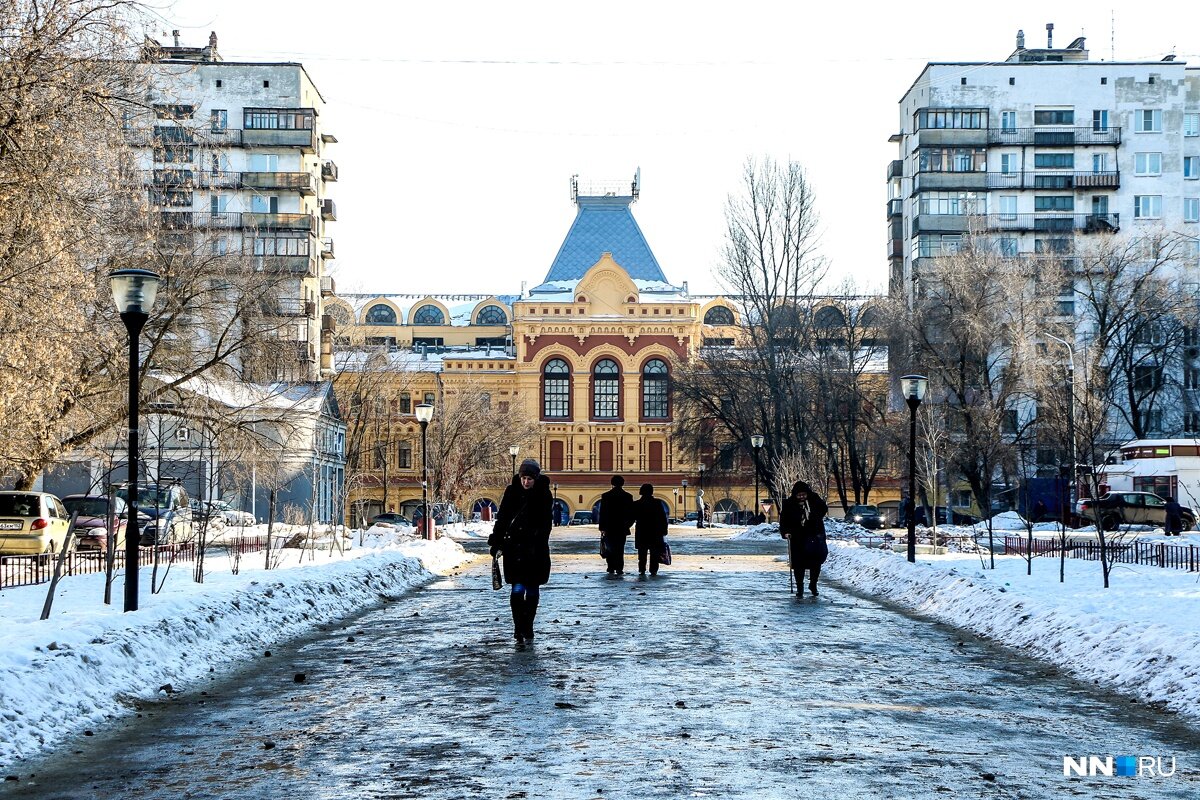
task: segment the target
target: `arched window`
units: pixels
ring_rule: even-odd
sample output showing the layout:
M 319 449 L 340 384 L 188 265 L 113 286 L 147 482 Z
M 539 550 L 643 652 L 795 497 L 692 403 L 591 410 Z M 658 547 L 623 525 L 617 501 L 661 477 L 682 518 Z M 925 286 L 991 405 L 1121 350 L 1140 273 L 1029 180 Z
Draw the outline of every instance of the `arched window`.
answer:
M 570 417 L 570 370 L 566 361 L 557 358 L 547 362 L 543 370 L 543 418 L 566 419 Z
M 727 307 L 721 306 L 715 306 L 706 311 L 703 323 L 709 325 L 733 325 L 734 321 L 732 313 Z
M 499 307 L 495 305 L 488 305 L 479 311 L 476 318 L 476 324 L 481 325 L 503 325 L 507 324 L 507 318 L 503 310 Z
M 603 359 L 597 363 L 593 369 L 593 419 L 615 419 L 619 417 L 620 376 L 619 367 L 616 362 L 610 359 Z
M 351 326 L 353 322 L 352 312 L 346 307 L 338 303 L 328 303 L 325 308 L 325 313 L 332 317 L 340 328 L 347 328 Z
M 870 306 L 861 312 L 859 319 L 859 325 L 866 327 L 873 327 L 880 324 L 880 315 L 876 307 Z
M 666 363 L 660 359 L 652 359 L 644 365 L 642 372 L 642 417 L 649 419 L 666 419 L 669 415 L 669 375 Z
M 836 328 L 844 326 L 846 322 L 844 315 L 839 309 L 831 306 L 826 306 L 818 311 L 815 316 L 814 322 L 816 327 L 821 328 Z
M 426 305 L 419 308 L 414 315 L 412 319 L 412 324 L 417 325 L 441 325 L 445 324 L 445 318 L 443 312 L 438 307 L 431 305 Z
M 373 306 L 368 309 L 365 319 L 365 324 L 386 325 L 392 325 L 396 324 L 396 314 L 394 309 L 387 305 L 381 303 Z

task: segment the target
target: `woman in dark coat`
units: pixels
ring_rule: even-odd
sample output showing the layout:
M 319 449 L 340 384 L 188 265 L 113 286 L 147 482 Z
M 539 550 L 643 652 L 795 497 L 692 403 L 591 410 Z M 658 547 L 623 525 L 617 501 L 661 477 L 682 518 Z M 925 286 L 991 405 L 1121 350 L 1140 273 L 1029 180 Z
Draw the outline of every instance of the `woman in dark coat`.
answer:
M 811 577 L 809 585 L 813 597 L 818 596 L 817 583 L 821 566 L 829 555 L 824 526 L 824 519 L 828 510 L 827 503 L 802 480 L 793 485 L 791 496 L 783 502 L 780 514 L 780 531 L 783 538 L 790 540 L 789 552 L 791 559 L 791 567 L 795 575 L 798 595 L 803 596 L 804 574 L 807 569 Z
M 652 484 L 646 483 L 641 486 L 639 499 L 633 504 L 635 526 L 635 545 L 638 553 L 639 575 L 645 576 L 648 554 L 650 563 L 650 575 L 657 575 L 660 564 L 660 559 L 668 526 L 666 513 L 661 502 L 654 498 L 654 488 Z
M 539 464 L 534 459 L 526 459 L 504 493 L 488 543 L 493 555 L 502 552 L 504 579 L 511 586 L 510 603 L 514 625 L 514 638 L 520 643 L 534 638 L 533 623 L 539 602 L 540 586 L 548 581 L 551 569 L 550 554 L 548 541 L 552 527 L 552 512 L 553 500 L 549 478 L 541 473 Z

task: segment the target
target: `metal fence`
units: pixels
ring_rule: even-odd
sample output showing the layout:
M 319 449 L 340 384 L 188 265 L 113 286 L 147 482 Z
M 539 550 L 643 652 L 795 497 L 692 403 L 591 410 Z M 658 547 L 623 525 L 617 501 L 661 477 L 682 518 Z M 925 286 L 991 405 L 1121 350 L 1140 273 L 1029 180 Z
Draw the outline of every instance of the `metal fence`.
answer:
M 1171 544 L 1156 542 L 1135 540 L 1130 542 L 1113 542 L 1105 544 L 1109 563 L 1126 563 L 1186 570 L 1190 572 L 1200 571 L 1200 548 L 1194 545 Z M 1068 539 L 1066 543 L 1066 557 L 1094 561 L 1100 560 L 1100 545 L 1098 541 Z M 1062 548 L 1062 541 L 1047 539 L 1033 539 L 1033 556 L 1057 556 Z M 1029 542 L 1026 538 L 1005 536 L 1005 553 L 1025 556 L 1029 551 Z
M 37 555 L 0 557 L 0 589 L 41 584 L 51 581 L 58 556 L 55 552 Z M 139 548 L 139 567 L 150 567 L 156 562 L 161 566 L 176 563 L 188 563 L 196 560 L 199 548 L 195 542 Z M 71 551 L 64 558 L 61 576 L 92 574 L 106 572 L 107 555 L 102 551 Z M 268 537 L 264 535 L 252 535 L 208 544 L 205 549 L 207 556 L 240 556 L 266 550 Z M 114 574 L 123 572 L 126 564 L 125 552 L 123 548 L 113 554 Z M 280 548 L 289 537 L 277 536 L 271 549 Z

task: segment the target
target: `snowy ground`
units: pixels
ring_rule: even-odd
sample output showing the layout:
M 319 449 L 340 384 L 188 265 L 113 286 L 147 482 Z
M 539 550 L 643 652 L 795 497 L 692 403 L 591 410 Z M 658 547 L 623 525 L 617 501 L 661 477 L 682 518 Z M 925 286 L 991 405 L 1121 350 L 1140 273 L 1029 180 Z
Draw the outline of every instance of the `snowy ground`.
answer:
M 180 690 L 211 672 L 234 661 L 263 657 L 271 645 L 335 621 L 455 567 L 470 557 L 448 537 L 429 542 L 396 530 L 376 527 L 364 533 L 354 532 L 349 550 L 280 551 L 279 566 L 267 572 L 263 553 L 243 556 L 236 576 L 229 560 L 208 555 L 204 584 L 192 581 L 192 564 L 174 564 L 160 593 L 151 593 L 149 568 L 142 569 L 138 612 L 122 614 L 123 580 L 115 581 L 112 606 L 103 605 L 103 574 L 65 577 L 58 586 L 49 620 L 39 621 L 47 586 L 18 587 L 0 592 L 0 618 L 6 622 L 0 635 L 0 767 L 135 709 L 138 700 Z

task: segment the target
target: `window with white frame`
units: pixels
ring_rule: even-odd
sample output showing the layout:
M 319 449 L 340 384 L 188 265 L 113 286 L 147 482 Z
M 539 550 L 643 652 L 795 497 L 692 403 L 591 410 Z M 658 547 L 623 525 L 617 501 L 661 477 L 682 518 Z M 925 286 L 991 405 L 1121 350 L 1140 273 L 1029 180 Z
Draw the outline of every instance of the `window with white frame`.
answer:
M 1001 129 L 1008 131 L 1015 130 L 1017 127 L 1017 112 L 1012 110 L 1001 111 Z
M 1107 132 L 1109 127 L 1109 114 L 1108 110 L 1094 110 L 1093 115 L 1092 128 L 1094 132 Z
M 1009 219 L 1015 218 L 1017 211 L 1017 196 L 1002 196 L 999 197 L 999 212 L 1002 218 Z
M 927 192 L 921 194 L 919 199 L 918 208 L 920 214 L 941 215 L 954 215 L 987 214 L 986 194 L 974 192 Z
M 1135 113 L 1134 126 L 1135 132 L 1162 132 L 1162 113 L 1160 109 L 1138 109 Z
M 1000 171 L 1004 174 L 1011 174 L 1017 171 L 1017 154 L 1001 154 L 1000 159 Z
M 1162 157 L 1161 153 L 1155 152 L 1140 152 L 1135 153 L 1134 166 L 1134 174 L 1140 176 L 1152 176 L 1161 174 L 1161 161 Z
M 1183 217 L 1185 222 L 1200 222 L 1200 197 L 1183 198 Z
M 1135 219 L 1156 219 L 1161 217 L 1161 213 L 1162 195 L 1138 195 L 1134 197 L 1134 215 Z
M 1193 180 L 1200 179 L 1200 156 L 1186 156 L 1183 165 L 1184 178 Z
M 1185 137 L 1191 137 L 1200 136 L 1200 113 L 1185 113 L 1183 116 L 1183 132 Z
M 1108 153 L 1097 153 L 1092 155 L 1092 170 L 1094 174 L 1100 174 L 1108 171 Z
M 1162 411 L 1158 409 L 1147 411 L 1143 411 L 1139 412 L 1139 419 L 1141 423 L 1141 428 L 1147 433 L 1158 433 L 1162 431 Z

